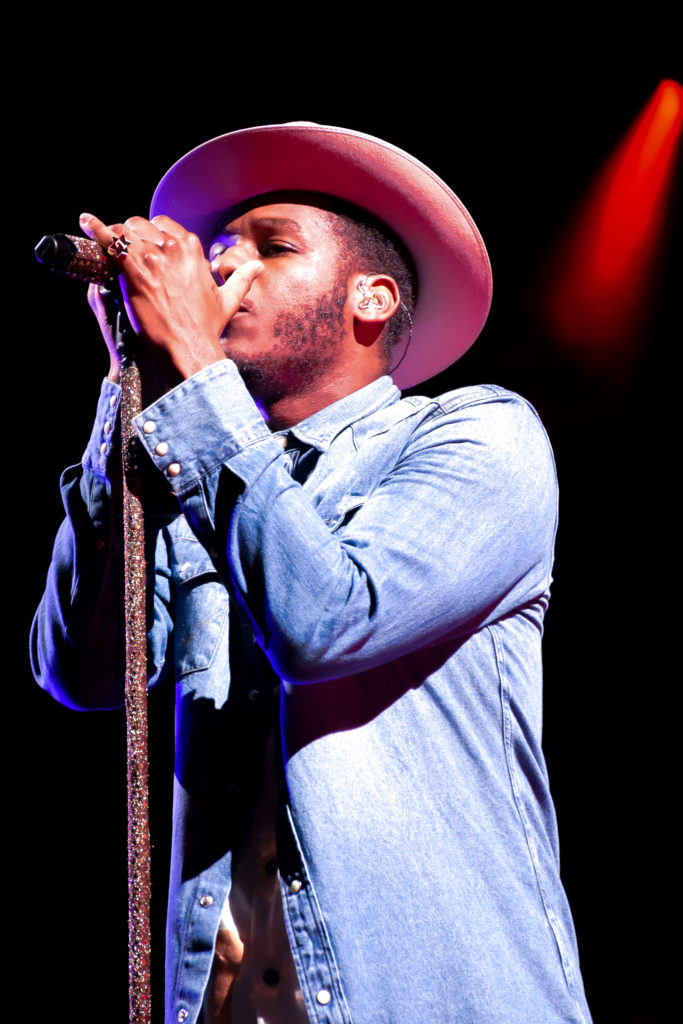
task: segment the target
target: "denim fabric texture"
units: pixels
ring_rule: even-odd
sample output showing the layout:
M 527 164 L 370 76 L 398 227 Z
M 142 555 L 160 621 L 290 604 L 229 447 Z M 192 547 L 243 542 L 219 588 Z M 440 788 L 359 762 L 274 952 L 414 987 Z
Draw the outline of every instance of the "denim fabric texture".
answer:
M 541 746 L 542 702 L 541 637 L 551 578 L 557 507 L 555 467 L 547 438 L 534 410 L 519 396 L 494 386 L 467 387 L 436 398 L 402 397 L 389 378 L 383 377 L 277 436 L 270 433 L 232 363 L 225 359 L 189 379 L 149 407 L 135 422 L 141 444 L 181 506 L 160 492 L 146 519 L 154 568 L 149 631 L 150 683 L 176 682 L 177 722 L 173 861 L 168 916 L 166 1021 L 201 1021 L 202 996 L 211 968 L 214 940 L 230 881 L 230 864 L 252 804 L 277 691 L 283 750 L 278 852 L 286 925 L 310 1020 L 316 1024 L 548 1024 L 591 1021 L 582 986 L 572 919 L 560 880 L 556 823 Z M 58 535 L 47 588 L 33 627 L 35 675 L 59 700 L 77 707 L 111 707 L 121 704 L 120 599 L 118 583 L 120 552 L 110 506 L 119 389 L 105 381 L 92 437 L 83 461 L 62 479 L 67 518 Z M 88 669 L 94 659 L 112 667 L 93 690 Z

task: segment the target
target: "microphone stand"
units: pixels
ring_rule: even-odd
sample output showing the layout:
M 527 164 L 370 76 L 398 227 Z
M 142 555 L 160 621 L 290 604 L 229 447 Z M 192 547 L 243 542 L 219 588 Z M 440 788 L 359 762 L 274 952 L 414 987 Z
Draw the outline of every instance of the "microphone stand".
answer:
M 121 303 L 116 332 L 117 346 L 123 355 L 121 370 L 121 436 L 123 471 L 123 530 L 125 589 L 125 640 L 126 648 L 125 701 L 127 741 L 129 979 L 129 1024 L 151 1024 L 151 929 L 150 925 L 151 879 L 148 773 L 146 584 L 145 537 L 137 438 L 131 421 L 141 410 L 141 391 L 139 370 L 131 353 L 134 336 Z
M 35 250 L 36 258 L 61 274 L 85 281 L 97 281 L 109 288 L 117 299 L 116 344 L 122 359 L 120 380 L 121 392 L 121 423 L 126 666 L 125 675 L 125 702 L 127 737 L 129 978 L 129 1024 L 151 1024 L 151 871 L 148 774 L 146 580 L 145 538 L 141 480 L 137 458 L 138 443 L 131 421 L 141 412 L 141 392 L 139 371 L 133 356 L 135 336 L 125 312 L 117 281 L 117 268 L 97 242 L 76 236 L 57 234 L 42 238 Z

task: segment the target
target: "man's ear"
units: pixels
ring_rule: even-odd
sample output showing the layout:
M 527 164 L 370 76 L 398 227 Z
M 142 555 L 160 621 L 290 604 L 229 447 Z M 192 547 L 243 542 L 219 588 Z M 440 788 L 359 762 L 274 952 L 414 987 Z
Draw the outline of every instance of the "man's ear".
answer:
M 354 318 L 364 324 L 373 324 L 383 327 L 400 306 L 400 293 L 396 282 L 391 276 L 380 274 L 359 274 L 352 277 L 351 299 Z

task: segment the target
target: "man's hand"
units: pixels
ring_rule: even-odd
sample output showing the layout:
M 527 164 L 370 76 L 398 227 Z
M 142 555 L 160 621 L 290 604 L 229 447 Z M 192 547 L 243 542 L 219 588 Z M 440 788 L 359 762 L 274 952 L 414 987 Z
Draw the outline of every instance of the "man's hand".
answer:
M 126 252 L 118 257 L 121 289 L 130 323 L 141 340 L 142 372 L 153 366 L 154 392 L 161 393 L 207 366 L 225 357 L 220 338 L 263 266 L 257 259 L 247 262 L 234 271 L 221 288 L 216 284 L 198 238 L 168 217 L 158 216 L 151 221 L 135 216 L 125 222 L 108 226 L 93 215 L 83 213 L 79 221 L 85 234 L 107 250 L 115 237 L 126 236 Z M 113 304 L 91 286 L 88 299 L 98 319 L 112 358 L 112 380 L 116 377 L 118 358 L 113 341 Z

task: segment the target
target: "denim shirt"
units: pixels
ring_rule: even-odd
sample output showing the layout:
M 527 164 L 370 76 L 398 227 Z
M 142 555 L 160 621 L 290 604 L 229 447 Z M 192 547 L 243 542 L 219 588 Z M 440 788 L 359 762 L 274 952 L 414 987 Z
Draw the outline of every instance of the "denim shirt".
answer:
M 160 499 L 147 515 L 148 545 L 155 567 L 149 614 L 150 683 L 175 679 L 177 723 L 173 856 L 167 939 L 167 1023 L 201 1021 L 202 996 L 210 973 L 216 931 L 230 883 L 230 862 L 253 803 L 277 690 L 282 743 L 278 854 L 286 926 L 308 1013 L 314 1024 L 414 1024 L 419 1021 L 526 1024 L 588 1021 L 571 916 L 559 877 L 557 831 L 541 744 L 541 634 L 550 587 L 557 504 L 556 476 L 547 437 L 533 409 L 520 397 L 493 385 L 460 389 L 436 399 L 402 396 L 385 376 L 286 431 L 272 435 L 228 359 L 205 369 L 158 400 L 135 420 L 140 442 L 180 503 L 182 516 Z M 82 708 L 120 705 L 121 644 L 111 623 L 121 618 L 116 580 L 120 555 L 109 502 L 119 389 L 105 381 L 96 424 L 82 467 L 66 472 L 63 485 L 68 518 L 59 532 L 45 596 L 34 622 L 33 655 L 37 680 L 63 702 Z M 93 685 L 91 669 L 108 663 Z

